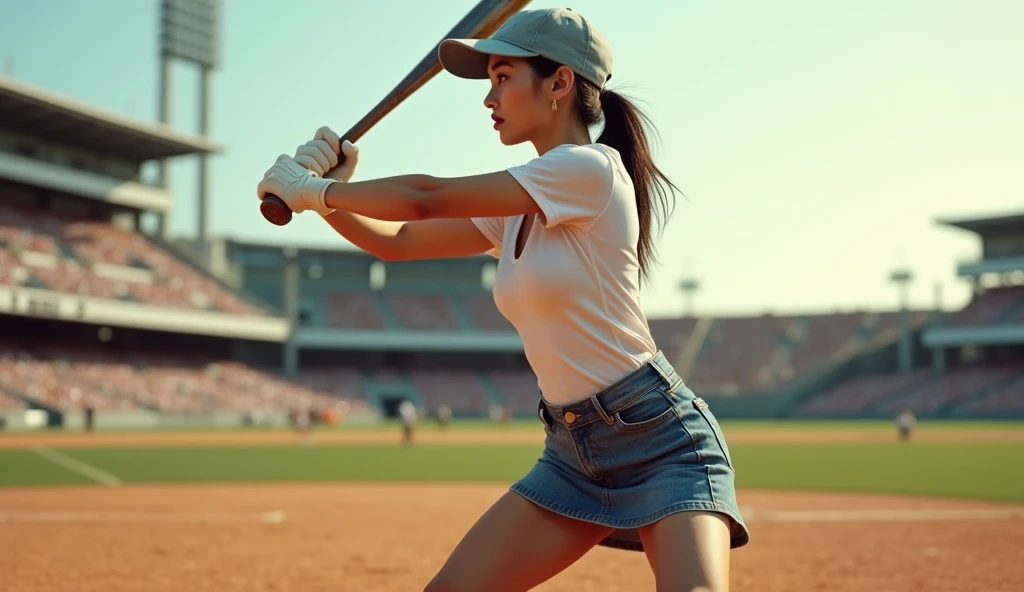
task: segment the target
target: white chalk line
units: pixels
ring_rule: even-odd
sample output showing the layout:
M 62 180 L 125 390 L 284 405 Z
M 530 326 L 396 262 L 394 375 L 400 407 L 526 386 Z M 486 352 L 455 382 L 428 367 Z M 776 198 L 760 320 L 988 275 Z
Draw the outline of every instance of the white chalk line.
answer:
M 78 474 L 86 477 L 109 487 L 116 487 L 121 485 L 122 481 L 116 476 L 42 445 L 32 447 L 33 452 L 45 459 Z
M 0 522 L 67 523 L 83 522 L 160 523 L 246 523 L 279 524 L 284 522 L 286 518 L 285 512 L 279 510 L 264 512 L 140 512 L 114 511 L 0 511 Z
M 888 510 L 877 509 L 847 510 L 797 510 L 781 511 L 757 510 L 747 508 L 740 511 L 746 520 L 782 523 L 829 523 L 852 522 L 926 522 L 949 521 L 991 520 L 1024 519 L 1024 508 L 1014 508 L 912 509 Z

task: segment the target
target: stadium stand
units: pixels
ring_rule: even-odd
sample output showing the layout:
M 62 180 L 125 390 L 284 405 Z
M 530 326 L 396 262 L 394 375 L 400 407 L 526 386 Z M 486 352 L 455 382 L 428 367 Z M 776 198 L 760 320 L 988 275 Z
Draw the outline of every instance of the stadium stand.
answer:
M 0 409 L 9 410 L 21 410 L 26 408 L 26 405 L 24 401 L 7 392 L 0 386 Z
M 831 389 L 825 391 L 796 409 L 794 415 L 801 417 L 857 416 L 872 408 L 881 401 L 892 397 L 893 395 L 919 387 L 934 378 L 932 372 L 925 369 L 906 374 L 890 374 L 872 375 L 857 377 Z
M 1024 376 L 1024 369 L 1018 364 L 1002 364 L 959 367 L 942 374 L 939 380 L 932 381 L 904 396 L 888 400 L 879 409 L 886 415 L 895 415 L 902 407 L 908 407 L 920 415 L 931 415 L 943 409 L 953 407 L 958 404 L 1016 380 Z
M 383 295 L 384 301 L 393 313 L 401 329 L 412 331 L 459 331 L 461 327 L 450 297 L 446 294 L 414 293 L 400 293 L 388 292 Z
M 296 377 L 296 382 L 313 391 L 328 394 L 346 401 L 355 407 L 364 407 L 368 405 L 366 398 L 361 370 L 354 368 L 304 368 Z
M 1011 399 L 1024 378 L 1024 366 L 1018 363 L 960 367 L 944 372 L 927 369 L 919 369 L 906 374 L 889 374 L 859 377 L 827 391 L 800 406 L 793 414 L 800 417 L 879 416 L 893 416 L 905 407 L 912 409 L 916 414 L 924 416 L 956 414 L 956 408 L 974 409 L 980 400 L 994 406 L 1005 397 Z
M 447 404 L 455 414 L 481 416 L 486 414 L 490 404 L 485 387 L 478 374 L 472 370 L 426 369 L 417 369 L 410 372 L 411 381 L 422 397 L 428 409 L 435 411 L 440 404 Z
M 494 402 L 503 402 L 515 416 L 535 417 L 539 392 L 513 327 L 497 310 L 487 282 L 495 264 L 491 257 L 386 263 L 359 251 L 313 246 L 283 246 L 223 239 L 205 246 L 142 231 L 144 215 L 163 219 L 174 198 L 164 186 L 143 180 L 143 163 L 220 150 L 211 140 L 123 118 L 0 77 L 0 325 L 0 408 L 4 414 L 39 406 L 55 416 L 88 407 L 110 414 L 139 411 L 178 417 L 339 406 L 370 414 L 389 413 L 405 397 L 431 413 L 445 403 L 459 416 L 487 416 Z M 721 416 L 869 417 L 890 415 L 907 405 L 923 416 L 986 417 L 1024 413 L 1024 214 L 942 223 L 978 234 L 984 250 L 980 261 L 960 264 L 957 271 L 977 288 L 974 299 L 961 310 L 943 317 L 924 310 L 909 311 L 910 356 L 898 346 L 901 314 L 893 311 L 860 311 L 829 314 L 675 317 L 649 320 L 654 339 L 693 390 L 710 401 Z M 71 336 L 20 343 L 9 319 L 17 317 L 19 330 L 44 334 L 60 322 L 94 333 L 112 328 L 134 336 L 115 348 Z M 189 338 L 189 345 L 165 346 L 162 339 L 170 333 Z
M 702 393 L 728 396 L 757 393 L 774 394 L 798 377 L 827 366 L 837 358 L 875 340 L 891 336 L 898 323 L 898 314 L 858 312 L 815 315 L 708 318 L 709 329 L 703 341 L 690 347 L 687 340 L 697 333 L 697 323 L 680 324 L 674 332 L 662 329 L 672 320 L 652 320 L 651 325 L 656 341 L 667 351 L 680 351 L 686 347 L 697 353 L 692 363 L 673 357 L 682 370 L 692 366 L 692 373 L 681 373 L 692 388 Z M 929 312 L 911 311 L 911 325 L 919 328 L 929 319 Z
M 296 407 L 331 408 L 344 400 L 352 410 L 363 410 L 368 404 L 351 382 L 328 382 L 343 373 L 306 377 L 303 382 L 292 382 L 271 371 L 257 369 L 234 361 L 150 352 L 114 355 L 93 349 L 68 346 L 27 348 L 21 345 L 0 346 L 0 386 L 48 408 L 65 411 L 90 406 L 98 410 L 116 410 L 147 409 L 156 411 L 199 413 L 217 411 L 285 411 Z
M 0 204 L 0 241 L 4 254 L 0 260 L 0 282 L 43 288 L 59 292 L 178 308 L 214 310 L 234 314 L 265 314 L 261 309 L 241 298 L 195 268 L 179 260 L 137 233 L 122 230 L 103 220 L 92 220 L 71 214 Z
M 509 332 L 514 331 L 514 327 L 498 310 L 494 302 L 493 295 L 488 293 L 467 293 L 461 295 L 461 299 L 475 327 L 480 331 Z
M 349 292 L 330 292 L 325 295 L 328 324 L 336 328 L 365 329 L 375 329 L 379 330 L 385 328 L 384 317 L 381 311 L 382 304 L 376 299 L 373 293 L 351 291 Z
M 539 390 L 535 374 L 529 369 L 514 370 L 510 369 L 493 369 L 488 372 L 489 378 L 497 388 L 505 404 L 515 416 L 536 416 L 538 408 Z
M 975 298 L 962 310 L 951 316 L 948 322 L 949 326 L 973 326 L 1024 320 L 1024 316 L 1010 317 L 1011 313 L 1019 313 L 1024 315 L 1024 286 L 1014 286 L 993 289 L 985 291 Z
M 954 414 L 966 416 L 988 415 L 997 417 L 1004 414 L 1018 416 L 1024 412 L 1024 375 L 1020 375 L 1016 380 L 1008 381 L 985 395 L 977 398 L 961 406 Z
M 922 327 L 919 334 L 921 343 L 932 355 L 907 372 L 877 373 L 853 377 L 800 402 L 793 410 L 795 416 L 892 416 L 905 406 L 926 417 L 994 417 L 1021 416 L 1024 412 L 1021 400 L 1024 387 L 1024 260 L 1024 214 L 993 217 L 939 221 L 945 225 L 975 233 L 982 243 L 982 258 L 977 261 L 959 263 L 957 273 L 974 287 L 973 298 L 960 310 L 943 316 L 938 321 Z

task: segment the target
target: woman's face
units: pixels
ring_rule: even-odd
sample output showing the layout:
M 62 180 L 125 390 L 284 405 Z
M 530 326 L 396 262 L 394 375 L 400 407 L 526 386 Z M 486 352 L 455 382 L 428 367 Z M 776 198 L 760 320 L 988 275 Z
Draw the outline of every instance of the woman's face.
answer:
M 491 88 L 484 100 L 485 107 L 492 111 L 493 124 L 503 144 L 511 146 L 530 140 L 534 136 L 536 131 L 548 123 L 554 113 L 550 107 L 550 100 L 546 100 L 537 91 L 534 72 L 524 59 L 495 56 L 490 56 L 488 70 Z

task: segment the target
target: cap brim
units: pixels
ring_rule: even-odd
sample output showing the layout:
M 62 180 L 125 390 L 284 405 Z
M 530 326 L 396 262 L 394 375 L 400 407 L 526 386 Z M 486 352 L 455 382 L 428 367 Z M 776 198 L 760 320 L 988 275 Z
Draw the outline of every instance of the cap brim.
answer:
M 493 55 L 511 57 L 533 57 L 540 55 L 507 42 L 493 39 L 447 39 L 441 43 L 438 50 L 440 63 L 445 70 L 458 77 L 470 79 L 488 79 L 488 70 L 489 56 Z

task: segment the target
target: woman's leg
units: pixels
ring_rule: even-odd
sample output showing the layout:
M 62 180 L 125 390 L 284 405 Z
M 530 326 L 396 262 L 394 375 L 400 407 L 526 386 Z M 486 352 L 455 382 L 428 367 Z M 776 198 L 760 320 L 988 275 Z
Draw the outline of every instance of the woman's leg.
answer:
M 613 529 L 564 517 L 544 509 L 513 492 L 508 492 L 487 511 L 467 533 L 438 573 L 426 588 L 427 592 L 485 591 L 490 592 L 519 592 L 529 590 L 554 576 L 572 564 L 609 534 Z
M 730 531 L 728 518 L 718 514 L 707 512 L 679 512 L 668 516 L 649 526 L 641 528 L 638 532 L 656 579 L 658 592 L 727 592 L 729 588 Z

